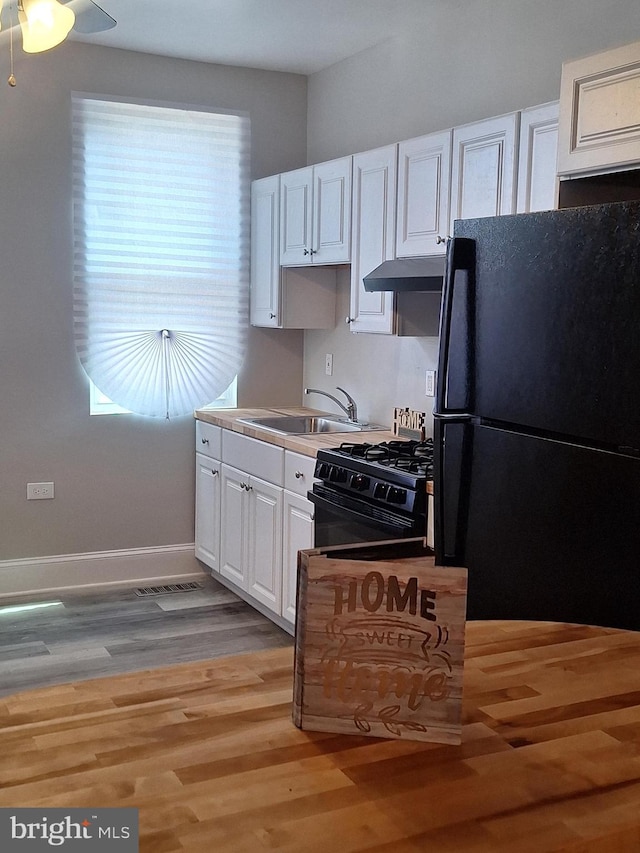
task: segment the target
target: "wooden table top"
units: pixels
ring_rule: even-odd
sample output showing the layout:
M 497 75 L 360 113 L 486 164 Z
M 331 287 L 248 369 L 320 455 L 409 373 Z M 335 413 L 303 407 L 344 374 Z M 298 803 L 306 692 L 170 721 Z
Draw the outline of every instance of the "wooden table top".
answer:
M 293 650 L 287 648 L 30 691 L 0 700 L 0 807 L 56 807 L 124 806 L 140 808 L 141 851 L 202 851 L 208 853 L 329 853 L 454 853 L 567 851 L 571 853 L 637 853 L 640 849 L 640 633 L 551 623 L 473 622 L 467 624 L 462 745 L 455 746 L 299 731 L 291 722 Z

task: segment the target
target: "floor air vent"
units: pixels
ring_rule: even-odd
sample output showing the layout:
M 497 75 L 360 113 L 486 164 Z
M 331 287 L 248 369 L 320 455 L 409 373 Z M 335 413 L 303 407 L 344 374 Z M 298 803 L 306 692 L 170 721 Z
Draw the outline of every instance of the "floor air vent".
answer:
M 138 588 L 134 590 L 137 596 L 150 596 L 181 592 L 185 592 L 202 589 L 202 584 L 191 582 L 187 582 L 185 583 L 171 584 L 167 585 Z

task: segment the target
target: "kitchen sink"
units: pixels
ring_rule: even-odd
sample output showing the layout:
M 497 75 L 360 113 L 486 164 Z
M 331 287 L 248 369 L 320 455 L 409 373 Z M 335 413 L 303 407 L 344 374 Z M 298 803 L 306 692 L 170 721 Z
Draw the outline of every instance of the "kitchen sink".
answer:
M 368 430 L 383 430 L 387 427 L 374 424 L 352 422 L 342 418 L 327 416 L 272 416 L 252 418 L 238 418 L 237 422 L 282 434 L 297 434 L 302 435 L 315 434 L 358 432 Z

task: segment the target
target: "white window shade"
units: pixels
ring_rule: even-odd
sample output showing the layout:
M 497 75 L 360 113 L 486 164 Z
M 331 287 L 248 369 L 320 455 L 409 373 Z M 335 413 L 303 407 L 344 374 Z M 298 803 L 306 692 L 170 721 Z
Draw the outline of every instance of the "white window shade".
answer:
M 97 387 L 117 404 L 142 415 L 171 417 L 187 414 L 217 398 L 230 384 L 242 364 L 248 320 L 249 260 L 249 118 L 243 115 L 127 103 L 73 95 L 74 323 L 77 351 L 84 368 Z

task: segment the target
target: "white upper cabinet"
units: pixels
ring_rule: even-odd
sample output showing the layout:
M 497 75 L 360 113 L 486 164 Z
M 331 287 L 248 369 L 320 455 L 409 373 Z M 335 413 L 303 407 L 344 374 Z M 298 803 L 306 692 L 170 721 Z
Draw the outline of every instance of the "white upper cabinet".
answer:
M 352 157 L 348 156 L 313 166 L 292 171 L 281 175 L 280 220 L 280 262 L 283 266 L 317 264 L 340 264 L 350 262 Z
M 253 326 L 300 329 L 333 328 L 335 324 L 336 272 L 333 268 L 319 266 L 315 268 L 285 268 L 280 266 L 280 176 L 276 175 L 254 181 L 251 188 L 251 321 Z
M 453 224 L 456 219 L 483 217 L 515 213 L 516 195 L 518 126 L 519 112 L 505 115 L 454 128 L 453 137 L 450 234 L 453 234 Z
M 557 166 L 559 101 L 550 103 L 521 111 L 517 193 L 517 213 L 523 213 L 555 209 L 557 205 Z
M 558 171 L 562 175 L 603 173 L 623 169 L 640 162 L 640 41 L 626 46 L 587 57 L 563 63 L 561 84 Z
M 351 267 L 351 287 L 350 312 L 347 318 L 351 331 L 392 334 L 395 328 L 394 294 L 390 292 L 365 292 L 363 284 L 363 277 L 385 261 L 394 258 L 396 179 L 397 145 L 392 145 L 355 155 L 353 159 L 353 173 L 354 177 L 352 214 L 353 236 L 353 255 Z
M 310 264 L 312 257 L 312 205 L 313 167 L 306 167 L 281 175 L 280 240 L 280 261 L 281 265 L 292 264 Z
M 401 142 L 398 146 L 398 169 L 396 257 L 443 254 L 446 249 L 446 239 L 449 227 L 452 131 L 448 130 Z
M 251 187 L 251 324 L 259 326 L 280 327 L 280 283 L 279 228 L 280 178 L 276 175 L 254 181 Z

